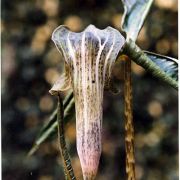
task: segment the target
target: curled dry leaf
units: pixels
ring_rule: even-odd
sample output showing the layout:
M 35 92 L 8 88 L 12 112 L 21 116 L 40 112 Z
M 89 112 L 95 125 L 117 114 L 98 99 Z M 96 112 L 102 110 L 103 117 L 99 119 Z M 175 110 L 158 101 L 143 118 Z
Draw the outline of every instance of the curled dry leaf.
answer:
M 65 61 L 65 73 L 60 76 L 54 84 L 52 88 L 51 88 L 49 92 L 53 95 L 58 95 L 58 92 L 61 91 L 65 91 L 71 88 L 71 80 L 69 68 L 67 64 L 66 63 Z

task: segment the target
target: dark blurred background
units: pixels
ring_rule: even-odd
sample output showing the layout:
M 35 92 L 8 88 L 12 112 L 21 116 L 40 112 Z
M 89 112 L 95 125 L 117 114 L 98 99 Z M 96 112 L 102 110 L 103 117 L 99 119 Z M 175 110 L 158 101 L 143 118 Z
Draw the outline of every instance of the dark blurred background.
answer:
M 62 166 L 57 143 L 57 136 L 50 139 L 41 145 L 40 149 L 30 158 L 26 157 L 43 123 L 47 121 L 49 116 L 56 107 L 56 99 L 47 92 L 63 70 L 63 59 L 56 49 L 50 38 L 54 29 L 61 24 L 66 24 L 72 31 L 82 31 L 88 24 L 93 24 L 100 28 L 104 28 L 110 25 L 120 30 L 120 24 L 123 11 L 123 7 L 120 0 L 39 0 L 31 0 L 27 1 L 19 0 L 2 0 L 1 24 L 2 42 L 2 144 L 2 170 L 3 180 L 55 180 L 64 179 Z M 178 180 L 178 95 L 177 91 L 154 78 L 140 67 L 133 63 L 132 66 L 133 76 L 133 80 L 135 139 L 136 171 L 137 180 Z M 98 173 L 97 180 L 104 180 L 125 179 L 124 121 L 123 108 L 123 88 L 120 95 L 115 96 L 105 92 L 104 105 L 103 136 L 103 150 Z M 155 0 L 150 13 L 140 33 L 137 43 L 141 48 L 177 58 L 178 54 L 178 24 L 177 0 Z M 75 119 L 73 118 L 65 127 L 66 133 L 66 137 L 75 173 L 78 179 L 82 179 L 82 175 L 79 160 L 77 156 L 75 141 Z M 117 68 L 115 70 L 117 78 L 120 73 Z

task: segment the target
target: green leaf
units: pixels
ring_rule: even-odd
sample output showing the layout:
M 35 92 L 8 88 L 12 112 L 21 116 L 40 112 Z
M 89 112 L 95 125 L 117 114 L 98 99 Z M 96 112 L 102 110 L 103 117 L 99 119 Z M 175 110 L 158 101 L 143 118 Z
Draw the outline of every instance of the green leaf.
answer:
M 37 139 L 41 137 L 44 132 L 56 121 L 57 109 L 50 115 L 50 116 L 48 121 L 44 123 L 43 127 L 41 128 L 38 135 L 37 134 Z M 66 108 L 68 104 L 71 100 L 73 98 L 73 94 L 71 91 L 66 97 L 63 102 L 64 109 L 65 108 Z
M 174 58 L 166 56 L 161 55 L 154 53 L 146 51 L 144 51 L 147 56 L 158 66 L 169 76 L 175 80 L 177 81 L 178 79 L 178 60 Z
M 127 39 L 131 39 L 135 42 L 146 17 L 152 4 L 153 0 L 122 0 L 124 7 L 124 12 L 122 22 L 122 28 L 124 32 L 125 30 L 127 37 Z
M 29 150 L 28 156 L 30 156 L 36 152 L 41 144 L 45 141 L 50 137 L 51 137 L 56 134 L 57 134 L 57 129 L 58 125 L 57 120 L 57 108 L 51 115 L 48 122 L 44 124 L 44 125 L 40 131 L 39 135 L 37 137 L 33 146 L 30 151 Z M 64 119 L 65 125 L 74 115 L 75 110 L 74 105 L 74 100 L 72 92 L 71 92 L 63 102 L 64 108 Z

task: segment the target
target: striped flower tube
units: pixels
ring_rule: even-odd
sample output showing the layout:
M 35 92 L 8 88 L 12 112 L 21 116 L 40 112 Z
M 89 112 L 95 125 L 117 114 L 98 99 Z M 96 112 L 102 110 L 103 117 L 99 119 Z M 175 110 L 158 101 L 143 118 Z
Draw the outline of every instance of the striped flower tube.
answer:
M 101 151 L 102 117 L 103 96 L 104 88 L 109 86 L 112 68 L 115 61 L 120 50 L 126 41 L 121 34 L 116 30 L 110 27 L 103 30 L 97 29 L 94 25 L 90 25 L 82 32 L 78 33 L 72 32 L 64 26 L 60 26 L 56 28 L 52 35 L 52 38 L 58 50 L 62 53 L 65 60 L 65 73 L 61 77 L 54 85 L 50 91 L 53 95 L 60 91 L 63 91 L 71 87 L 73 88 L 74 98 L 75 98 L 76 120 L 77 149 L 83 173 L 84 180 L 92 180 L 95 178 L 98 168 Z

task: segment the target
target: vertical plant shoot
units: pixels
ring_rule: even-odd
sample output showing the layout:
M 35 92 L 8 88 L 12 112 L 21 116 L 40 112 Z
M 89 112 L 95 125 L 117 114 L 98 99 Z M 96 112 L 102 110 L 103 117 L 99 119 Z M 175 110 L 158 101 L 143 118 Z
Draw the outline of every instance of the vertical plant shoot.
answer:
M 52 39 L 57 47 L 63 54 L 65 61 L 65 73 L 59 81 L 53 86 L 50 92 L 55 95 L 58 91 L 62 91 L 72 86 L 75 100 L 76 116 L 76 127 L 77 145 L 77 149 L 81 164 L 84 178 L 86 180 L 91 180 L 95 178 L 98 168 L 101 151 L 102 117 L 103 94 L 104 88 L 109 86 L 112 68 L 118 54 L 125 42 L 125 40 L 121 34 L 116 30 L 110 27 L 103 30 L 98 30 L 94 25 L 90 25 L 82 32 L 78 33 L 72 32 L 64 26 L 60 26 L 53 32 Z

